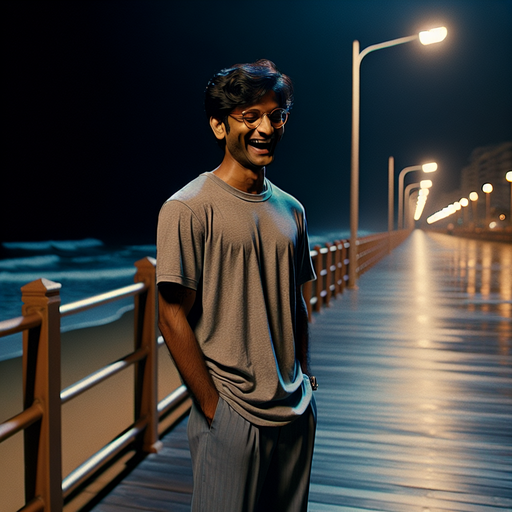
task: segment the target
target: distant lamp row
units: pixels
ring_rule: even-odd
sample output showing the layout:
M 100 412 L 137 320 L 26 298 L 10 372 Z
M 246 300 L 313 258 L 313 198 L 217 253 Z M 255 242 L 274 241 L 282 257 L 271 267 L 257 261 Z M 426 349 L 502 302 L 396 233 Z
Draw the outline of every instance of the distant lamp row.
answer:
M 472 191 L 467 198 L 463 198 L 447 206 L 441 210 L 433 214 L 427 218 L 427 223 L 432 224 L 441 220 L 457 212 L 463 207 L 467 207 L 470 200 L 473 204 L 474 215 L 476 218 L 476 201 L 478 200 L 479 196 L 476 191 Z M 482 185 L 482 190 L 486 195 L 486 224 L 491 228 L 496 227 L 496 222 L 490 223 L 490 195 L 493 190 L 493 185 L 490 183 L 486 183 Z M 506 174 L 506 180 L 511 183 L 511 211 L 510 215 L 512 215 L 512 171 L 508 171 Z M 505 215 L 503 213 L 499 218 L 504 221 Z

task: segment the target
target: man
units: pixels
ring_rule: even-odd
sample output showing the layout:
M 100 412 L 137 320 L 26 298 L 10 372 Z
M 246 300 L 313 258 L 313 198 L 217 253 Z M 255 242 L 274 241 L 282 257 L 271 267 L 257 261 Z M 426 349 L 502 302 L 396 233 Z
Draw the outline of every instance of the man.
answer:
M 209 83 L 205 93 L 205 108 L 213 133 L 224 152 L 224 159 L 214 171 L 203 173 L 171 197 L 163 206 L 159 216 L 157 248 L 157 277 L 159 292 L 159 327 L 183 380 L 193 395 L 194 402 L 187 426 L 193 466 L 194 488 L 191 507 L 194 512 L 295 512 L 307 510 L 310 473 L 316 423 L 316 407 L 311 393 L 317 382 L 311 375 L 308 364 L 308 318 L 300 286 L 315 277 L 310 258 L 304 209 L 298 201 L 271 183 L 266 177 L 266 166 L 273 162 L 276 146 L 282 136 L 293 100 L 292 82 L 271 61 L 261 60 L 251 64 L 237 65 L 217 73 Z

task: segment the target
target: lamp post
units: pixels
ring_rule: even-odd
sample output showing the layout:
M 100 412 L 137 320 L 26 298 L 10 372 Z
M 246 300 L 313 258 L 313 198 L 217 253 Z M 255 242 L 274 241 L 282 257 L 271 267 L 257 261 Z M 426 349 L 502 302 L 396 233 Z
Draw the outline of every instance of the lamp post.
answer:
M 436 172 L 437 168 L 437 163 L 433 162 L 427 164 L 411 166 L 405 168 L 400 172 L 398 180 L 398 229 L 403 229 L 403 205 L 404 195 L 403 191 L 404 183 L 404 178 L 406 174 L 413 171 L 417 171 L 421 170 L 426 173 Z
M 509 216 L 509 224 L 512 225 L 512 170 L 511 170 L 506 173 L 506 179 L 509 183 L 510 181 L 510 197 Z
M 489 226 L 490 222 L 490 194 L 493 190 L 493 186 L 489 183 L 485 183 L 482 187 L 482 191 L 486 194 L 486 230 Z
M 472 204 L 472 215 L 473 219 L 472 226 L 474 230 L 477 226 L 477 207 L 478 193 L 474 191 L 471 191 L 469 195 L 469 199 L 471 200 Z
M 410 197 L 415 189 L 417 189 L 421 188 L 421 186 L 420 182 L 416 182 L 418 183 L 412 183 L 408 185 L 405 189 L 404 194 L 403 194 L 405 199 L 406 197 L 405 204 L 405 209 L 404 207 L 405 213 L 405 222 L 407 226 L 409 223 L 409 209 Z
M 352 125 L 351 158 L 350 221 L 350 228 L 351 232 L 350 239 L 349 257 L 350 261 L 348 286 L 355 289 L 356 275 L 357 247 L 358 216 L 359 208 L 359 142 L 360 120 L 360 66 L 363 59 L 370 52 L 401 44 L 411 42 L 417 39 L 424 45 L 432 44 L 444 40 L 447 34 L 447 30 L 444 26 L 426 31 L 417 34 L 388 41 L 369 46 L 360 52 L 360 45 L 358 40 L 353 41 L 352 82 Z
M 464 228 L 466 228 L 467 220 L 467 210 L 464 209 L 469 205 L 469 200 L 466 198 L 461 198 L 459 201 L 460 205 L 464 208 L 462 215 L 462 221 L 464 225 Z
M 390 235 L 393 230 L 394 226 L 394 157 L 390 156 L 388 160 L 388 234 Z

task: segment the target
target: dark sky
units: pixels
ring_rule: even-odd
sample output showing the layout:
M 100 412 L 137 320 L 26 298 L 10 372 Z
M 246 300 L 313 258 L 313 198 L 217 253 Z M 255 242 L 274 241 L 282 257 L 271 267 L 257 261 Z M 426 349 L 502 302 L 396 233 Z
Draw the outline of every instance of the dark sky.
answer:
M 426 47 L 414 42 L 368 54 L 361 66 L 360 229 L 387 230 L 387 159 L 394 155 L 397 175 L 400 168 L 434 160 L 439 164 L 431 194 L 458 187 L 460 171 L 474 148 L 512 139 L 512 0 L 402 0 L 146 1 L 2 1 L 4 44 L 3 94 L 4 156 L 1 185 L 1 238 L 5 241 L 94 238 L 125 243 L 154 243 L 157 213 L 167 197 L 201 172 L 215 168 L 223 157 L 212 136 L 202 108 L 204 86 L 215 71 L 233 64 L 267 57 L 294 80 L 296 102 L 275 162 L 267 171 L 271 180 L 297 197 L 306 207 L 311 231 L 349 228 L 352 40 L 359 39 L 361 48 L 444 24 L 449 30 L 445 42 Z

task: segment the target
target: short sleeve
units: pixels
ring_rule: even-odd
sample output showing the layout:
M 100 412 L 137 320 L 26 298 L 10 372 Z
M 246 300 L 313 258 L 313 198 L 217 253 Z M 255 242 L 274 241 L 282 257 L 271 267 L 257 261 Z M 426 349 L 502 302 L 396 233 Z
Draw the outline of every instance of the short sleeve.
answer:
M 201 277 L 203 266 L 204 240 L 204 227 L 194 212 L 185 204 L 178 200 L 171 199 L 163 205 L 159 215 L 157 233 L 157 283 L 166 282 L 172 282 L 196 290 Z

